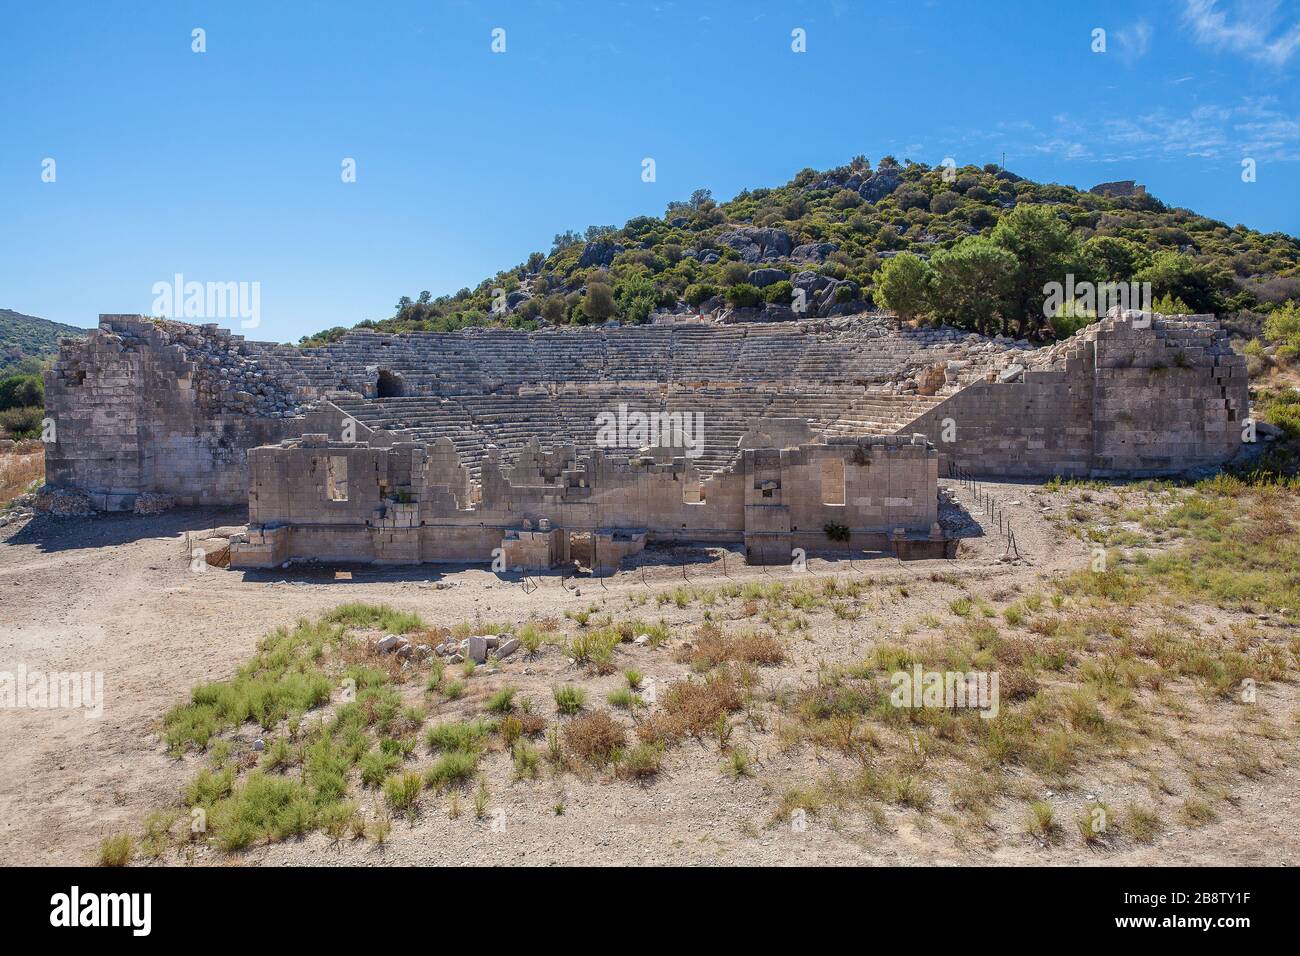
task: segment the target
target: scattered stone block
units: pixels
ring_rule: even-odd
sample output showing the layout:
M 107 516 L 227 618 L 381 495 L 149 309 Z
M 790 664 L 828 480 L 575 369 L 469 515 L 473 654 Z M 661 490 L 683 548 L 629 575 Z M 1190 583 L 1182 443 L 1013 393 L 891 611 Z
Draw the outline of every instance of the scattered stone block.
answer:
M 479 664 L 485 663 L 487 657 L 488 648 L 487 639 L 483 636 L 472 636 L 466 639 L 464 649 L 465 658 Z

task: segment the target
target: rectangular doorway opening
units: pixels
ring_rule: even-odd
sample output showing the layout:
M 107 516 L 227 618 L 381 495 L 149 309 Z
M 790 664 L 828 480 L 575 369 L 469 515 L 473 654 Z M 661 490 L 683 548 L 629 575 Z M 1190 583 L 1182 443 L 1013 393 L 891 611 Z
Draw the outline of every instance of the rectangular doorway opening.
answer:
M 327 460 L 326 489 L 329 500 L 339 502 L 346 502 L 348 498 L 347 456 L 330 456 Z

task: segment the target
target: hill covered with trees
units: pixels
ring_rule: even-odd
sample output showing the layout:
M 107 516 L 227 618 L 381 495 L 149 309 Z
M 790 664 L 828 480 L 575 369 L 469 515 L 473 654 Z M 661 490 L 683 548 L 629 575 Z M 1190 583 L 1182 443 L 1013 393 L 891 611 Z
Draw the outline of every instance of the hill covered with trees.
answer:
M 5 309 L 0 309 L 0 378 L 16 375 L 37 375 L 45 363 L 52 359 L 58 353 L 58 340 L 60 336 L 85 336 L 86 330 Z
M 1027 180 L 997 166 L 934 167 L 886 156 L 875 165 L 859 155 L 847 165 L 822 172 L 805 168 L 783 187 L 746 189 L 726 203 L 699 189 L 686 201 L 670 203 L 663 216 L 637 216 L 620 227 L 598 226 L 556 234 L 550 249 L 454 295 L 401 297 L 391 317 L 359 324 L 384 331 L 451 330 L 474 325 L 508 324 L 514 327 L 648 321 L 656 310 L 711 313 L 732 310 L 732 319 L 777 320 L 887 309 L 905 318 L 1042 339 L 1066 335 L 1092 315 L 1085 302 L 1044 309 L 1046 283 L 1149 283 L 1159 309 L 1238 315 L 1260 328 L 1270 313 L 1300 296 L 1300 241 L 1291 236 L 1232 226 L 1162 202 L 1131 183 L 1111 183 L 1090 191 Z M 339 326 L 303 339 L 304 346 L 334 340 L 347 331 Z

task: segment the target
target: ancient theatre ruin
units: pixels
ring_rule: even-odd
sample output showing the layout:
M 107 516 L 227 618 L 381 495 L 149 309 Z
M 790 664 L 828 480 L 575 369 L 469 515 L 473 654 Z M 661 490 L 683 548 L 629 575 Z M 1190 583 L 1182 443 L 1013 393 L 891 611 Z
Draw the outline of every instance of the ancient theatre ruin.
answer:
M 1000 478 L 1158 476 L 1227 461 L 1240 451 L 1248 407 L 1246 367 L 1214 317 L 1116 313 L 1047 348 L 943 328 L 913 328 L 882 316 L 735 326 L 693 321 L 601 329 L 387 334 L 358 329 L 319 349 L 250 341 L 222 329 L 138 316 L 106 315 L 86 340 L 68 341 L 46 379 L 47 405 L 58 430 L 46 447 L 49 493 L 76 496 L 99 511 L 146 510 L 168 504 L 249 505 L 249 528 L 231 544 L 231 566 L 252 568 L 305 559 L 402 563 L 503 561 L 512 568 L 539 569 L 578 560 L 603 570 L 654 542 L 741 545 L 751 563 L 786 563 L 795 549 L 885 551 L 904 557 L 940 557 L 952 549 L 937 521 L 938 479 L 952 468 Z M 614 413 L 690 417 L 701 429 L 691 447 L 610 436 L 599 424 Z

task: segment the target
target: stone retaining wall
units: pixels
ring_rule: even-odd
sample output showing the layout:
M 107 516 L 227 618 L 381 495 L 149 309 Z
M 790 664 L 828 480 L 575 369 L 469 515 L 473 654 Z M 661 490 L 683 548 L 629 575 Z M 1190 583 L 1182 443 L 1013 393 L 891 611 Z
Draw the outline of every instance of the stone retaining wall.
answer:
M 608 544 L 604 558 L 595 546 L 594 560 L 605 562 L 650 542 L 743 543 L 752 563 L 790 563 L 795 543 L 811 551 L 839 548 L 826 533 L 827 525 L 841 525 L 859 547 L 906 537 L 928 540 L 938 537 L 937 452 L 921 436 L 842 439 L 783 448 L 746 448 L 735 465 L 705 481 L 685 457 L 660 462 L 651 457 L 609 456 L 599 450 L 580 456 L 574 448 L 544 449 L 533 442 L 510 468 L 494 453 L 485 461 L 481 501 L 468 502 L 467 472 L 448 438 L 428 446 L 406 441 L 383 447 L 310 435 L 251 450 L 250 528 L 247 537 L 232 544 L 231 567 L 264 567 L 299 559 L 386 563 L 491 562 L 496 550 L 521 562 L 521 555 L 551 554 L 543 567 L 567 559 L 569 541 L 552 533 L 592 535 Z
M 600 411 L 695 412 L 704 415 L 704 449 L 693 465 L 703 479 L 719 475 L 740 460 L 739 438 L 756 419 L 804 419 L 815 438 L 924 433 L 948 460 L 975 474 L 1009 476 L 1110 476 L 1162 474 L 1225 461 L 1239 450 L 1248 404 L 1245 359 L 1233 353 L 1213 316 L 1109 318 L 1048 349 L 944 329 L 908 329 L 881 317 L 723 328 L 703 324 L 527 333 L 505 330 L 387 335 L 361 329 L 320 350 L 250 341 L 219 328 L 136 316 L 106 315 L 86 340 L 67 340 L 46 380 L 47 408 L 57 435 L 46 447 L 47 482 L 53 487 L 82 489 L 101 510 L 130 510 L 142 493 L 168 495 L 181 504 L 235 505 L 247 500 L 248 449 L 319 431 L 341 439 L 345 421 L 355 422 L 354 437 L 372 445 L 451 440 L 454 456 L 465 468 L 466 501 L 488 487 L 487 458 L 495 445 L 498 467 L 511 466 L 534 440 L 586 450 L 595 444 L 595 418 Z M 664 529 L 683 523 L 675 507 L 661 515 Z M 378 398 L 381 379 L 405 395 Z
M 1249 406 L 1245 357 L 1232 352 L 1222 329 L 1212 316 L 1160 317 L 1131 313 L 1102 320 L 1063 342 L 1030 356 L 1023 370 L 1013 368 L 962 389 L 909 424 L 906 430 L 923 433 L 939 448 L 945 472 L 950 461 L 972 475 L 1008 477 L 1128 477 L 1165 475 L 1228 461 L 1240 450 Z

